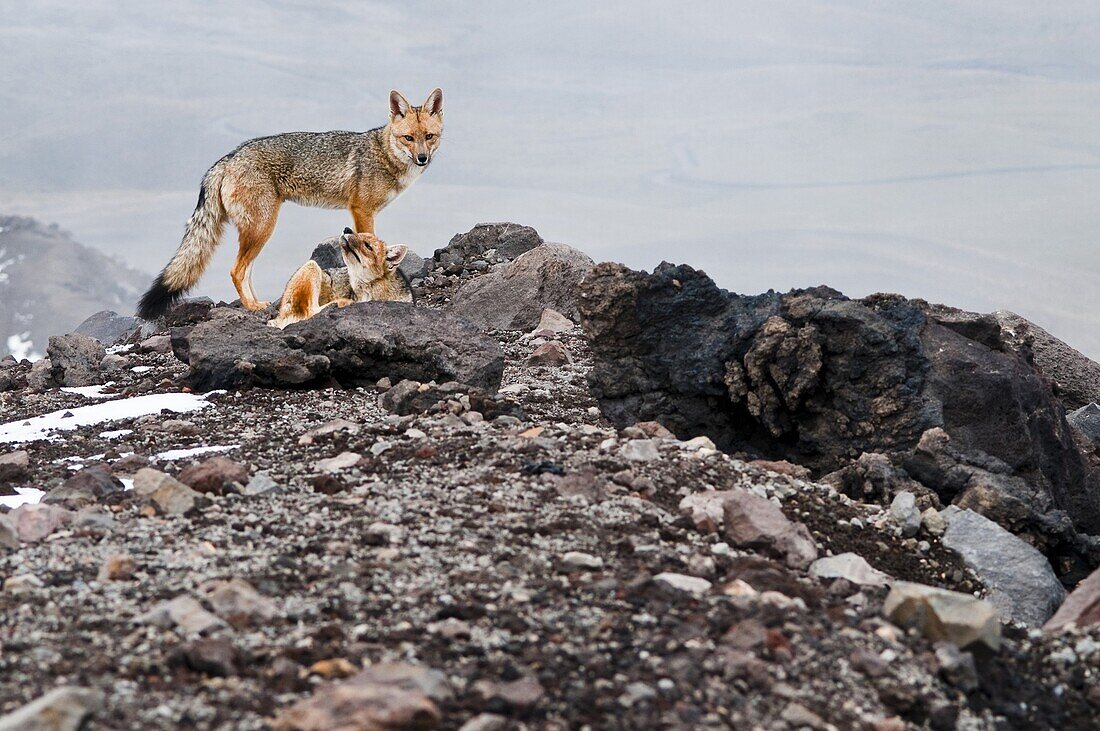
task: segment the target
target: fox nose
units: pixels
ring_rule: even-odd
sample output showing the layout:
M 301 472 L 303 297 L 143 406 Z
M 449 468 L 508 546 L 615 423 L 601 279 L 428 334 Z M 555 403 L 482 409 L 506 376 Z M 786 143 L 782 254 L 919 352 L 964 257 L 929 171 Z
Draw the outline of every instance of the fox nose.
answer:
M 425 165 L 428 161 L 428 154 L 421 153 L 416 155 L 416 161 L 418 165 Z

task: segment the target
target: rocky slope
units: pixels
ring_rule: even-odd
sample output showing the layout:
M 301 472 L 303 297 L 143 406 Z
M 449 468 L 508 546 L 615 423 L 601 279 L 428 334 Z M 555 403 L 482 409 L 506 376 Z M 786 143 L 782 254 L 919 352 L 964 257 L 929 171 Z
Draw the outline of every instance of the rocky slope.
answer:
M 0 356 L 11 353 L 20 357 L 45 354 L 48 336 L 69 332 L 87 315 L 98 310 L 108 309 L 129 314 L 148 277 L 96 251 L 78 243 L 55 225 L 47 226 L 29 218 L 0 215 Z
M 0 362 L 0 496 L 13 505 L 45 491 L 43 499 L 0 516 L 0 729 L 23 728 L 47 715 L 96 728 L 459 729 L 675 728 L 906 729 L 1093 728 L 1100 709 L 1100 577 L 1089 515 L 1066 514 L 1066 506 L 1093 499 L 1087 413 L 1069 419 L 1039 366 L 1014 345 L 989 346 L 990 322 L 895 299 L 854 302 L 825 290 L 737 299 L 686 268 L 644 274 L 600 264 L 518 226 L 497 223 L 459 236 L 413 272 L 420 303 L 415 311 L 381 302 L 358 305 L 279 331 L 262 326 L 264 316 L 200 301 L 187 302 L 155 327 L 101 318 L 113 348 L 80 334 L 51 340 L 49 362 Z M 997 359 L 1003 378 L 969 379 L 973 404 L 1006 403 L 999 417 L 969 418 L 933 343 L 951 336 L 966 331 L 970 358 Z M 1030 451 L 1016 459 L 993 456 L 968 437 L 994 430 L 1035 429 L 1017 440 Z M 1021 406 L 1036 414 L 1017 428 Z

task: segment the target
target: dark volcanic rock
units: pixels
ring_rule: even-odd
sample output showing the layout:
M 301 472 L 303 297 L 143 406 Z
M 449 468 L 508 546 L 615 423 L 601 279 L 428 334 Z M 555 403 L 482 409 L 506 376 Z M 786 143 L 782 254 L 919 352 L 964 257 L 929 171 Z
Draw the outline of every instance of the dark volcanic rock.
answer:
M 484 329 L 498 329 L 529 330 L 538 325 L 544 309 L 550 308 L 570 318 L 577 318 L 578 285 L 593 267 L 592 259 L 582 252 L 562 244 L 545 244 L 521 256 L 514 261 L 466 283 L 454 294 L 451 311 Z
M 51 490 L 43 497 L 42 502 L 49 504 L 60 504 L 71 509 L 98 502 L 111 495 L 125 491 L 123 483 L 113 475 L 109 468 L 103 465 L 95 465 L 81 470 L 71 477 L 58 487 Z
M 101 382 L 102 376 L 98 367 L 106 354 L 103 344 L 94 338 L 77 333 L 61 336 L 53 336 L 49 337 L 48 355 L 50 360 L 53 380 L 64 386 L 85 386 Z
M 105 346 L 109 346 L 125 342 L 140 331 L 145 336 L 155 331 L 155 326 L 135 317 L 123 316 L 109 310 L 103 310 L 89 317 L 72 331 L 93 338 Z
M 866 452 L 897 453 L 914 449 L 927 429 L 942 427 L 957 451 L 979 462 L 994 458 L 1009 476 L 1020 478 L 1050 500 L 1050 507 L 1066 511 L 1081 530 L 1100 533 L 1100 482 L 1075 446 L 1061 405 L 1025 357 L 1004 345 L 996 325 L 977 318 L 950 327 L 927 316 L 920 303 L 887 294 L 854 301 L 826 288 L 750 296 L 732 294 L 718 288 L 706 275 L 687 266 L 662 265 L 650 275 L 613 264 L 600 264 L 581 285 L 580 313 L 597 360 L 589 381 L 605 415 L 621 427 L 643 420 L 659 420 L 683 438 L 706 434 L 724 449 L 747 448 L 826 472 L 843 467 Z
M 342 308 L 327 308 L 314 317 L 281 330 L 268 326 L 261 317 L 231 309 L 215 310 L 210 319 L 186 331 L 173 329 L 173 351 L 186 350 L 191 369 L 190 380 L 196 390 L 255 386 L 290 388 L 324 385 L 366 386 L 386 376 L 395 382 L 404 379 L 441 382 L 456 381 L 495 393 L 503 373 L 503 355 L 496 341 L 478 332 L 475 328 L 450 314 L 393 302 L 365 302 Z
M 459 265 L 486 257 L 490 251 L 495 250 L 497 258 L 506 261 L 512 260 L 542 244 L 543 240 L 533 228 L 511 223 L 483 223 L 477 225 L 468 232 L 455 235 L 446 247 L 436 250 L 433 256 L 434 261 L 443 266 Z
M 1067 409 L 1077 409 L 1092 402 L 1100 401 L 1100 364 L 1090 359 L 1037 325 L 1011 312 L 999 311 L 995 316 L 1004 329 L 1019 339 L 1025 340 L 1033 355 L 1034 363 L 1039 372 L 1052 382 L 1055 395 L 1063 401 Z

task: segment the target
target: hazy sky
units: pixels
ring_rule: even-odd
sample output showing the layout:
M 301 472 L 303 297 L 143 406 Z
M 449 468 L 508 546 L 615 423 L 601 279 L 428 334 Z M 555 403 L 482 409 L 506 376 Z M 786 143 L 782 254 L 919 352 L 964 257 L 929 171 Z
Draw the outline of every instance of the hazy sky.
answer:
M 870 0 L 582 3 L 564 2 L 221 2 L 64 2 L 4 0 L 0 7 L 0 211 L 36 215 L 152 273 L 174 252 L 206 168 L 243 139 L 287 130 L 368 129 L 385 121 L 387 91 L 396 86 L 417 103 L 437 84 L 445 90 L 446 130 L 442 151 L 421 181 L 378 218 L 378 234 L 426 254 L 479 221 L 510 220 L 533 225 L 548 239 L 571 243 L 594 256 L 649 269 L 664 259 L 702 267 L 723 286 L 743 293 L 827 283 L 853 296 L 888 290 L 979 310 L 1013 309 L 1100 358 L 1100 4 L 1089 2 Z M 315 241 L 341 231 L 349 216 L 287 205 L 255 272 L 260 295 L 272 299 Z M 199 291 L 229 298 L 228 267 L 237 246 L 230 233 Z

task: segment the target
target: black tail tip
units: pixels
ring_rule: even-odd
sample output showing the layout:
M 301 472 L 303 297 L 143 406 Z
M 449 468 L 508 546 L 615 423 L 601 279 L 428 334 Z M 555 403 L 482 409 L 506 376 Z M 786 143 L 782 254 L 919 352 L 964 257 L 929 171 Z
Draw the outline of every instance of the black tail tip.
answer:
M 148 321 L 153 321 L 164 315 L 182 296 L 183 292 L 173 291 L 165 284 L 163 271 L 157 277 L 146 293 L 142 297 L 137 308 L 137 316 Z

